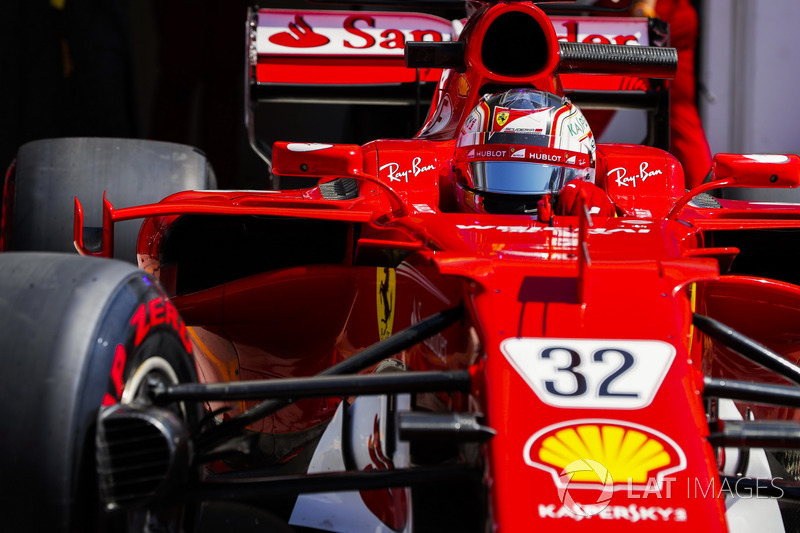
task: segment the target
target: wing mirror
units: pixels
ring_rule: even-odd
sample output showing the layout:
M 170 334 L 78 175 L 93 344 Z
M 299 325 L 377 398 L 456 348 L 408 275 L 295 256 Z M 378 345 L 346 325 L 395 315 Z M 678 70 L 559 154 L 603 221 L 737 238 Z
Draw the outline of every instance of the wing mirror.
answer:
M 732 181 L 727 186 L 773 188 L 794 188 L 800 186 L 800 156 L 779 154 L 773 155 L 760 154 L 752 155 L 728 154 L 716 154 L 713 160 L 712 169 L 712 178 L 715 183 L 724 180 Z
M 272 170 L 274 174 L 284 176 L 333 177 L 359 176 L 363 170 L 363 160 L 361 147 L 357 145 L 277 142 L 273 146 L 273 165 Z
M 682 210 L 692 198 L 699 194 L 715 188 L 728 187 L 785 188 L 797 188 L 800 184 L 800 156 L 789 154 L 756 154 L 752 155 L 734 154 L 715 154 L 712 165 L 712 181 L 702 184 L 688 192 L 673 206 L 668 215 L 668 220 L 676 220 Z

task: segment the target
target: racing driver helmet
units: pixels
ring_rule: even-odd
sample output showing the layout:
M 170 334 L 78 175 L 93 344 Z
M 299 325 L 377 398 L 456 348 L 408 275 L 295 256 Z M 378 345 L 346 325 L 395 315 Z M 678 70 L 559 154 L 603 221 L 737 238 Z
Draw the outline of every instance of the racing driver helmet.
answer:
M 545 198 L 552 200 L 569 181 L 578 180 L 594 183 L 595 143 L 591 130 L 581 111 L 566 98 L 528 88 L 508 90 L 504 92 L 484 96 L 474 110 L 469 114 L 458 135 L 455 156 L 455 196 L 462 210 L 469 212 L 516 214 L 536 214 L 539 201 Z

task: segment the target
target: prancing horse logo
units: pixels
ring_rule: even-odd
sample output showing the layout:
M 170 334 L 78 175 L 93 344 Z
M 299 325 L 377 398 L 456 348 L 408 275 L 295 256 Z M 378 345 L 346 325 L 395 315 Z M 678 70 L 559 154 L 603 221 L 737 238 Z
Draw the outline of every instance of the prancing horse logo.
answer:
M 497 125 L 501 127 L 505 125 L 509 118 L 511 114 L 507 111 L 500 111 L 496 116 L 496 121 Z
M 395 308 L 396 281 L 395 268 L 377 268 L 377 277 L 376 288 L 379 337 L 382 340 L 388 337 L 392 334 Z

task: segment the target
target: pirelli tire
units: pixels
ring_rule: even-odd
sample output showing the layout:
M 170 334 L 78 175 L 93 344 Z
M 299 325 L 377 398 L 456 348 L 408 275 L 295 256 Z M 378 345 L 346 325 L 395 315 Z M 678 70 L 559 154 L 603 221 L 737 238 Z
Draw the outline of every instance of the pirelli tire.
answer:
M 108 514 L 100 506 L 95 451 L 96 430 L 101 406 L 113 406 L 121 402 L 147 402 L 142 391 L 150 378 L 142 377 L 142 370 L 163 381 L 195 382 L 196 375 L 187 328 L 153 277 L 125 262 L 66 254 L 9 252 L 0 254 L 0 396 L 4 410 L 3 436 L 0 440 L 0 511 L 3 531 L 46 531 L 51 532 L 94 531 L 179 531 L 192 520 L 194 511 L 187 508 L 156 510 L 157 504 L 131 512 Z M 190 428 L 200 420 L 198 405 L 164 405 L 164 409 L 179 414 L 181 425 Z
M 8 174 L 4 188 L 3 225 L 5 250 L 75 252 L 73 240 L 74 197 L 78 198 L 83 206 L 86 226 L 102 226 L 102 200 L 104 192 L 115 208 L 120 208 L 155 203 L 178 191 L 216 189 L 216 177 L 203 152 L 193 147 L 180 144 L 150 140 L 103 138 L 55 138 L 29 142 L 19 148 L 15 163 Z M 141 219 L 115 223 L 115 257 L 136 264 L 136 245 Z

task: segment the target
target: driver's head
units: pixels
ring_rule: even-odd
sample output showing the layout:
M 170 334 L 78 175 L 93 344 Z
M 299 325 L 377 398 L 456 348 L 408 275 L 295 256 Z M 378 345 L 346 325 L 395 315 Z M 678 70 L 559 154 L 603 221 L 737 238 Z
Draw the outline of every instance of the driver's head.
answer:
M 456 196 L 464 210 L 489 213 L 536 214 L 537 203 L 545 194 L 557 194 L 569 181 L 577 179 L 594 183 L 595 142 L 588 124 L 580 110 L 567 99 L 548 93 L 531 89 L 514 89 L 499 93 L 485 96 L 464 122 L 458 138 L 456 152 Z

